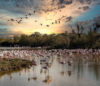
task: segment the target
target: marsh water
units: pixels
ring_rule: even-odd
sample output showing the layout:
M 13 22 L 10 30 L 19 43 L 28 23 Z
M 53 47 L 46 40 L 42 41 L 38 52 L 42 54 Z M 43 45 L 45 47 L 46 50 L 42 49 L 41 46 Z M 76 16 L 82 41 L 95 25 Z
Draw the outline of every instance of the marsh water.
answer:
M 40 64 L 39 63 L 38 59 L 36 59 L 37 61 L 37 66 L 33 66 L 28 69 L 25 69 L 18 71 L 7 73 L 0 73 L 0 86 L 100 86 L 100 65 L 97 63 L 90 63 L 86 62 L 88 63 L 77 62 L 77 61 L 72 64 L 74 65 L 69 66 L 66 64 L 60 64 L 57 59 L 57 56 L 53 56 L 53 58 L 51 58 L 52 62 L 52 64 L 50 68 L 48 69 L 42 69 Z M 48 79 L 46 82 L 46 78 L 48 77 Z

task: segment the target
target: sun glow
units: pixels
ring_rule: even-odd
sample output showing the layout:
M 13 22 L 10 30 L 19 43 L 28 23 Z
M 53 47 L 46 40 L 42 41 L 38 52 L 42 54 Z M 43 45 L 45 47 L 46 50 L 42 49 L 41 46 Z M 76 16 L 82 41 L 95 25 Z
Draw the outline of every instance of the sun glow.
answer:
M 16 22 L 17 23 L 13 22 L 12 21 L 12 25 L 10 29 L 12 30 L 12 32 L 25 34 L 29 34 L 28 35 L 33 33 L 35 32 L 39 32 L 43 34 L 48 34 L 57 33 L 61 33 L 66 31 L 70 32 L 70 30 L 67 25 L 67 23 L 68 23 L 70 22 L 66 22 L 64 19 L 63 21 L 63 17 L 66 19 L 67 17 L 71 17 L 74 18 L 78 16 L 85 11 L 82 11 L 82 10 L 76 13 L 75 13 L 78 9 L 80 6 L 81 5 L 75 6 L 77 5 L 74 5 L 78 3 L 74 3 L 70 5 L 69 5 L 64 8 L 63 8 L 60 10 L 54 10 L 46 12 L 44 11 L 36 12 L 36 13 L 31 15 L 30 17 L 29 15 L 27 19 L 23 19 L 21 23 L 19 24 Z M 62 19 L 62 20 L 60 20 L 60 23 L 58 24 L 55 23 L 57 19 L 58 21 L 59 19 Z

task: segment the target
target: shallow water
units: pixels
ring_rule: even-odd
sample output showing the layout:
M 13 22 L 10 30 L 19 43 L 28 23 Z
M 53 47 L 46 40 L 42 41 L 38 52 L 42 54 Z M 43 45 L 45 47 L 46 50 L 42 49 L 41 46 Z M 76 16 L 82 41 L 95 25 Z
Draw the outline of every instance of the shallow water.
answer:
M 39 65 L 35 66 L 34 66 L 29 69 L 24 69 L 20 71 L 10 73 L 6 74 L 0 74 L 0 86 L 100 86 L 100 65 L 96 63 L 85 63 L 85 64 L 80 62 L 80 63 L 75 62 L 72 66 L 68 66 L 67 64 L 59 64 L 58 59 L 57 61 L 57 57 L 53 57 L 55 58 L 51 58 L 52 62 L 52 66 L 48 69 L 44 69 L 42 70 L 38 60 L 37 59 L 37 64 Z M 45 81 L 47 77 L 49 78 L 47 79 L 49 80 Z

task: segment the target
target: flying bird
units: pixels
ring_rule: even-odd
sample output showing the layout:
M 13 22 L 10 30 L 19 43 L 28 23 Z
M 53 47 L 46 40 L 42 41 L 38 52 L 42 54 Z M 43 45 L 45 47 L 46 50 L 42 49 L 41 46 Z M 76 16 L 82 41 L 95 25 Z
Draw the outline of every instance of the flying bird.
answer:
M 45 25 L 48 27 L 50 27 L 50 25 Z

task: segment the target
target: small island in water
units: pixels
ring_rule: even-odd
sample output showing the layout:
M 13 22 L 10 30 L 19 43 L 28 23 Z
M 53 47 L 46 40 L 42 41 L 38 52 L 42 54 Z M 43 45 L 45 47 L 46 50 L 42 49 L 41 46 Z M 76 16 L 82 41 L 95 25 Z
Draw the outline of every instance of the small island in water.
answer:
M 24 68 L 30 68 L 32 65 L 32 61 L 21 59 L 16 59 L 18 58 L 13 59 L 7 58 L 0 58 L 0 72 L 9 72 L 23 69 Z

